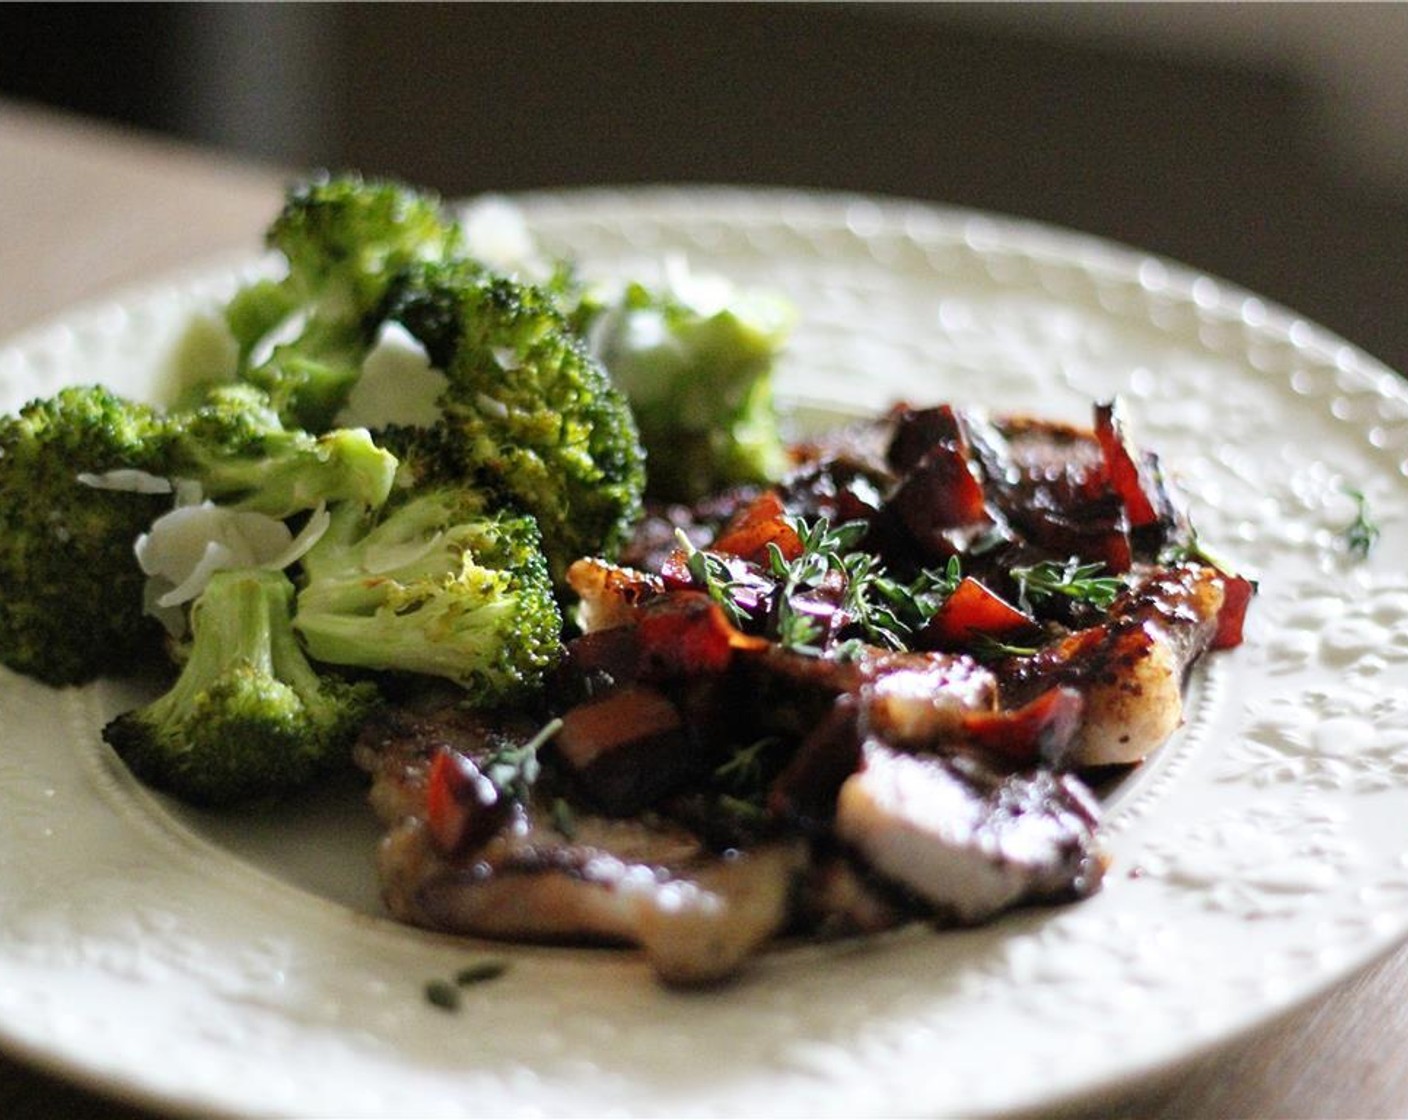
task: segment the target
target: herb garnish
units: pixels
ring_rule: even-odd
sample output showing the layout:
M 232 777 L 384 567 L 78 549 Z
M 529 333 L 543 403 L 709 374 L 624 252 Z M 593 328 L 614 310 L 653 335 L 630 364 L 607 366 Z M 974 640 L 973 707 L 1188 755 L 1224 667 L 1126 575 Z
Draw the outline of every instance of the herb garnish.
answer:
M 784 648 L 819 656 L 823 651 L 818 644 L 825 636 L 825 627 L 817 617 L 801 609 L 798 600 L 804 591 L 819 589 L 828 575 L 833 572 L 844 577 L 844 557 L 866 532 L 864 522 L 851 522 L 832 528 L 827 518 L 823 517 L 809 524 L 800 518 L 790 522 L 801 543 L 801 552 L 789 561 L 775 542 L 767 542 L 768 570 L 780 585 L 776 609 L 777 640 Z
M 789 560 L 775 542 L 767 542 L 764 574 L 775 582 L 771 627 L 781 647 L 817 657 L 825 653 L 829 618 L 836 617 L 850 636 L 834 648 L 845 658 L 866 644 L 897 650 L 905 649 L 913 632 L 924 625 L 963 578 L 959 557 L 951 556 L 943 570 L 925 570 L 908 585 L 889 577 L 878 557 L 857 548 L 870 527 L 863 520 L 832 525 L 824 516 L 814 521 L 786 518 L 802 546 L 796 556 Z M 740 602 L 741 592 L 757 593 L 757 585 L 737 576 L 723 556 L 695 546 L 681 530 L 675 530 L 692 582 L 721 607 L 733 625 L 743 628 L 749 613 Z
M 763 819 L 766 814 L 765 808 L 761 803 L 728 794 L 722 794 L 718 800 L 719 808 L 745 821 L 758 821 Z
M 1000 660 L 1007 657 L 1031 657 L 1040 652 L 1037 646 L 1025 646 L 1004 642 L 990 635 L 981 634 L 972 636 L 972 655 L 981 661 L 989 661 Z
M 460 969 L 455 975 L 453 981 L 439 978 L 428 981 L 423 990 L 426 1001 L 436 1007 L 448 1012 L 458 1011 L 462 1001 L 462 989 L 477 984 L 499 978 L 508 971 L 508 962 L 494 958 L 488 958 Z
M 459 1009 L 461 996 L 458 987 L 451 982 L 443 979 L 435 979 L 426 983 L 424 990 L 425 999 L 432 1005 L 447 1011 L 454 1011 Z
M 725 561 L 719 555 L 696 547 L 683 530 L 676 528 L 676 539 L 685 553 L 687 569 L 693 582 L 708 594 L 710 598 L 722 608 L 731 623 L 738 628 L 743 626 L 745 614 L 737 599 L 737 594 L 743 583 L 734 578 Z
M 1341 534 L 1351 555 L 1361 560 L 1366 559 L 1379 539 L 1381 530 L 1371 517 L 1366 496 L 1362 491 L 1354 488 L 1345 488 L 1344 493 L 1356 502 L 1356 513 L 1353 521 L 1342 530 Z
M 1059 596 L 1088 604 L 1100 610 L 1108 609 L 1124 587 L 1123 581 L 1115 577 L 1098 575 L 1106 566 L 1101 562 L 1081 563 L 1078 558 L 1073 557 L 1063 563 L 1055 561 L 1042 561 L 1034 565 L 1013 567 L 1010 574 L 1018 586 L 1018 604 L 1023 611 L 1032 614 L 1032 605 Z
M 774 542 L 767 545 L 769 573 L 781 584 L 775 613 L 778 643 L 801 653 L 820 654 L 826 627 L 816 615 L 799 608 L 799 601 L 808 591 L 826 591 L 827 582 L 838 585 L 845 626 L 858 628 L 869 643 L 902 650 L 915 623 L 923 621 L 924 609 L 917 596 L 930 593 L 928 580 L 919 591 L 890 579 L 875 556 L 856 549 L 870 527 L 863 521 L 846 522 L 833 527 L 825 516 L 810 523 L 798 518 L 790 521 L 802 545 L 800 554 L 789 562 Z
M 918 628 L 928 621 L 938 610 L 946 599 L 952 595 L 964 578 L 960 557 L 956 554 L 949 557 L 943 570 L 923 569 L 918 576 L 903 592 L 912 621 L 912 626 Z
M 760 786 L 764 777 L 762 755 L 770 747 L 777 745 L 778 741 L 775 737 L 765 736 L 748 745 L 737 747 L 728 760 L 716 768 L 713 773 L 714 778 L 736 790 L 751 791 Z
M 766 574 L 777 583 L 772 622 L 776 640 L 785 649 L 813 656 L 826 654 L 830 620 L 840 621 L 836 631 L 849 633 L 830 650 L 842 659 L 857 656 L 866 644 L 897 650 L 907 649 L 912 635 L 929 621 L 964 578 L 960 556 L 950 556 L 942 569 L 925 569 L 908 584 L 889 577 L 877 556 L 856 549 L 870 528 L 864 520 L 831 525 L 826 517 L 815 519 L 787 518 L 801 545 L 798 554 L 789 560 L 775 541 L 766 543 Z M 1032 604 L 1060 596 L 1105 611 L 1126 586 L 1121 578 L 1101 574 L 1105 565 L 1072 558 L 1066 561 L 1046 561 L 1010 570 L 1018 588 L 1020 608 L 1031 614 Z M 734 624 L 741 626 L 745 615 L 736 598 L 746 583 L 735 577 L 722 557 L 694 546 L 682 532 L 677 532 L 692 581 L 721 606 Z M 989 655 L 1029 654 L 1027 647 L 1007 647 Z
M 470 965 L 459 970 L 455 976 L 455 984 L 461 988 L 498 978 L 506 973 L 508 969 L 508 963 L 500 959 L 490 958 Z
M 767 753 L 780 745 L 781 740 L 771 735 L 760 738 L 749 744 L 735 747 L 727 760 L 715 768 L 712 775 L 714 782 L 725 790 L 720 796 L 720 804 L 740 815 L 761 815 L 770 777 L 766 759 Z
M 563 797 L 556 797 L 553 802 L 551 808 L 551 817 L 553 825 L 569 841 L 574 840 L 576 836 L 576 824 L 575 815 L 571 806 Z
M 1166 548 L 1159 554 L 1159 562 L 1167 564 L 1194 562 L 1203 564 L 1216 570 L 1226 576 L 1233 576 L 1237 574 L 1235 567 L 1212 551 L 1202 539 L 1196 527 L 1190 521 L 1188 525 L 1188 543 L 1172 545 Z
M 540 748 L 548 742 L 563 726 L 562 719 L 556 718 L 546 723 L 528 742 L 501 747 L 486 759 L 481 768 L 483 773 L 501 794 L 514 800 L 526 801 L 533 786 L 537 781 L 541 768 L 537 755 Z

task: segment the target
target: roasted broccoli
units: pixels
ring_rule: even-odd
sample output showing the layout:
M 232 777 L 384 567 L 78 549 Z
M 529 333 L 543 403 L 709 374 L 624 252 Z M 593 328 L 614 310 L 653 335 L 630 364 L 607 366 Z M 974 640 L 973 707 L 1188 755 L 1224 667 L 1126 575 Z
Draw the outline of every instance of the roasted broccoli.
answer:
M 463 686 L 469 703 L 486 705 L 521 697 L 539 685 L 560 651 L 561 620 L 534 519 L 507 510 L 489 511 L 478 491 L 446 485 L 425 490 L 389 507 L 379 519 L 347 504 L 334 508 L 329 529 L 303 560 L 303 585 L 298 595 L 294 624 L 315 659 L 334 664 L 447 678 Z
M 0 662 L 51 684 L 77 684 L 159 652 L 162 628 L 144 611 L 145 575 L 134 554 L 134 543 L 172 507 L 174 492 L 183 480 L 197 484 L 201 494 L 235 510 L 281 518 L 343 499 L 375 507 L 387 499 L 397 468 L 395 457 L 377 447 L 365 431 L 334 431 L 319 437 L 283 427 L 260 390 L 236 384 L 214 390 L 201 408 L 167 414 L 99 387 L 73 387 L 27 405 L 17 415 L 0 419 L 0 616 Z
M 169 427 L 154 409 L 127 401 L 100 387 L 71 387 L 25 406 L 17 415 L 0 418 L 0 646 L 0 662 L 52 685 L 77 684 L 132 663 L 160 648 L 160 628 L 143 613 L 143 575 L 133 557 L 133 541 L 173 500 L 163 481 L 171 449 Z
M 691 500 L 733 484 L 774 481 L 787 466 L 772 394 L 772 374 L 777 355 L 790 330 L 793 309 L 782 300 L 762 293 L 741 294 L 720 278 L 710 282 L 681 276 L 676 287 L 652 291 L 638 284 L 630 285 L 619 300 L 583 299 L 571 314 L 592 340 L 594 350 L 632 406 L 649 460 L 647 494 L 665 500 Z
M 121 715 L 106 725 L 103 736 L 141 779 L 195 804 L 224 805 L 288 793 L 349 756 L 351 743 L 380 698 L 374 684 L 348 681 L 315 670 L 301 649 L 292 627 L 293 584 L 282 572 L 254 571 L 217 572 L 192 608 L 193 636 L 188 657 L 172 689 L 147 705 Z
M 658 276 L 622 287 L 588 276 L 571 260 L 552 261 L 537 249 L 522 214 L 501 199 L 487 198 L 472 205 L 462 218 L 466 246 L 476 258 L 533 279 L 553 300 L 572 331 L 582 337 L 632 407 L 648 458 L 647 497 L 689 501 L 735 484 L 776 481 L 788 464 L 772 394 L 773 369 L 795 319 L 795 308 L 782 296 L 764 289 L 744 289 L 721 275 L 692 271 L 681 257 L 666 259 Z
M 447 384 L 440 398 L 439 432 L 425 436 L 437 449 L 431 456 L 415 451 L 413 458 L 428 466 L 439 458 L 444 476 L 460 475 L 538 519 L 552 576 L 560 582 L 568 564 L 584 555 L 613 555 L 641 511 L 645 458 L 630 408 L 603 368 L 587 352 L 547 292 L 462 263 L 408 268 L 391 289 L 385 317 L 401 323 L 425 348 L 432 363 L 445 372 Z
M 237 293 L 226 308 L 226 319 L 238 347 L 238 377 L 267 391 L 288 425 L 319 433 L 331 427 L 361 373 L 362 362 L 375 341 L 380 324 L 379 313 L 390 277 L 414 262 L 448 259 L 458 254 L 459 227 L 443 215 L 438 198 L 395 183 L 348 176 L 316 178 L 289 191 L 283 209 L 268 231 L 266 242 L 288 262 L 283 279 L 255 281 Z M 279 339 L 284 331 L 297 333 L 290 340 Z
M 281 518 L 327 503 L 348 500 L 375 507 L 386 501 L 398 467 L 394 456 L 376 446 L 367 430 L 339 428 L 316 437 L 301 429 L 285 427 L 266 394 L 253 386 L 236 384 L 214 388 L 200 407 L 171 414 L 168 424 L 172 442 L 170 471 L 174 476 L 199 483 L 203 495 L 227 506 Z

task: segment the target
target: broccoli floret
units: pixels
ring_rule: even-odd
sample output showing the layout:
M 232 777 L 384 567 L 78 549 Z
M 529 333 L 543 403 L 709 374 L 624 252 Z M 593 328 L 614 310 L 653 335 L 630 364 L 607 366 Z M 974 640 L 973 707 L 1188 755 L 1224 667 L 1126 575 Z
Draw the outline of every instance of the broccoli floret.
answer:
M 133 540 L 172 502 L 162 483 L 171 446 L 167 425 L 155 410 L 124 400 L 102 387 L 72 387 L 26 405 L 18 414 L 0 419 L 0 662 L 52 685 L 78 684 L 160 650 L 161 628 L 143 614 L 143 575 L 133 556 Z
M 171 506 L 177 481 L 196 481 L 204 495 L 237 510 L 280 518 L 345 499 L 374 508 L 386 500 L 396 474 L 396 458 L 376 446 L 367 432 L 338 430 L 319 437 L 284 428 L 261 391 L 236 384 L 214 390 L 203 407 L 169 415 L 96 386 L 69 387 L 0 422 L 0 662 L 54 686 L 83 683 L 105 673 L 123 670 L 161 650 L 163 628 L 143 610 L 146 578 L 134 553 L 134 544 Z
M 533 518 L 509 510 L 488 511 L 479 492 L 446 485 L 420 492 L 391 507 L 375 522 L 351 505 L 334 508 L 329 529 L 303 560 L 303 578 L 294 623 L 313 657 L 326 662 L 369 669 L 430 675 L 455 681 L 467 690 L 467 702 L 487 706 L 521 697 L 538 686 L 560 652 L 561 618 Z
M 534 516 L 540 525 L 551 574 L 560 584 L 568 564 L 584 555 L 613 556 L 641 511 L 645 459 L 629 405 L 566 322 L 549 293 L 462 262 L 409 269 L 392 289 L 386 312 L 424 346 L 432 363 L 446 373 L 447 385 L 440 398 L 442 432 L 430 438 L 437 453 L 413 456 L 422 462 L 439 458 L 448 477 L 456 472 Z
M 289 793 L 349 757 L 352 741 L 380 699 L 375 685 L 320 674 L 304 655 L 291 625 L 294 586 L 284 573 L 253 570 L 216 573 L 193 607 L 190 654 L 171 690 L 145 706 L 120 715 L 104 728 L 104 737 L 139 777 L 192 803 L 223 805 Z
M 375 341 L 380 322 L 378 314 L 390 277 L 414 262 L 446 259 L 457 254 L 460 238 L 458 226 L 442 214 L 439 198 L 396 183 L 348 176 L 316 178 L 291 190 L 267 235 L 268 245 L 286 258 L 288 274 L 282 279 L 257 281 L 235 294 L 225 316 L 238 345 L 240 378 L 267 391 L 280 415 L 288 425 L 319 433 L 331 427 L 361 373 L 362 362 Z M 274 346 L 267 357 L 260 357 L 261 347 L 290 321 L 298 331 L 297 337 Z
M 346 500 L 377 508 L 387 499 L 397 471 L 395 457 L 377 446 L 367 430 L 339 428 L 316 437 L 300 429 L 286 428 L 264 392 L 248 385 L 229 385 L 213 389 L 202 406 L 171 416 L 173 474 L 199 482 L 204 495 L 225 506 L 282 518 L 324 503 Z
M 672 291 L 653 292 L 638 284 L 629 286 L 619 302 L 604 304 L 588 296 L 571 313 L 593 340 L 593 348 L 633 408 L 650 464 L 646 493 L 653 498 L 689 501 L 734 484 L 773 481 L 788 464 L 772 397 L 772 373 L 778 353 L 790 330 L 793 311 L 784 301 L 761 293 L 741 294 L 721 280 L 711 283 L 696 281 L 679 285 L 689 298 Z

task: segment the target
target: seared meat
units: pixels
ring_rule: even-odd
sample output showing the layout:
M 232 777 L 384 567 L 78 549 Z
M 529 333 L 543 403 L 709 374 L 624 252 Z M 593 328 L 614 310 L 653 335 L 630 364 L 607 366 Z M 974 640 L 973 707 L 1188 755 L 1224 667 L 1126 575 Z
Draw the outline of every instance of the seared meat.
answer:
M 1058 685 L 1073 688 L 1084 698 L 1084 713 L 1069 760 L 1075 766 L 1102 766 L 1137 762 L 1156 750 L 1182 722 L 1184 685 L 1189 668 L 1211 645 L 1226 598 L 1226 579 L 1208 566 L 1182 566 L 1141 570 L 1101 623 L 1066 634 L 1029 657 L 1008 659 L 999 669 L 1005 695 L 1011 703 Z
M 853 850 L 849 856 L 807 829 L 764 830 L 749 843 L 719 848 L 664 812 L 626 819 L 565 807 L 549 781 L 493 817 L 490 833 L 447 825 L 445 815 L 484 813 L 485 802 L 442 788 L 446 760 L 488 774 L 496 752 L 521 747 L 520 736 L 452 707 L 430 714 L 391 713 L 366 733 L 357 756 L 373 775 L 372 802 L 389 828 L 378 857 L 386 904 L 396 918 L 432 929 L 490 937 L 551 942 L 637 945 L 660 980 L 681 986 L 713 982 L 731 976 L 758 949 L 789 929 L 831 936 L 879 930 L 923 914 L 972 922 L 1016 903 L 1049 901 L 1091 892 L 1101 876 L 1093 841 L 1094 818 L 1073 779 L 1003 777 L 972 760 L 910 755 L 867 741 L 860 770 L 838 781 L 834 835 Z
M 495 752 L 523 744 L 490 723 L 453 707 L 428 715 L 393 714 L 367 730 L 357 755 L 373 775 L 372 802 L 390 829 L 382 845 L 379 862 L 387 908 L 402 921 L 446 931 L 520 940 L 623 943 L 640 946 L 660 979 L 677 984 L 701 984 L 729 976 L 751 952 L 780 932 L 790 920 L 790 898 L 806 863 L 807 845 L 802 837 L 778 838 L 743 851 L 713 851 L 688 829 L 663 819 L 624 819 L 562 808 L 551 792 L 538 788 L 501 820 L 491 835 L 461 851 L 445 850 L 443 814 L 464 810 L 432 778 L 438 759 L 457 755 L 488 771 Z
M 626 553 L 627 566 L 587 557 L 569 567 L 579 626 L 548 692 L 553 712 L 489 717 L 446 708 L 387 715 L 364 735 L 357 758 L 374 776 L 372 802 L 390 828 L 380 858 L 387 904 L 399 918 L 434 928 L 493 937 L 634 944 L 666 983 L 699 984 L 730 976 L 759 948 L 783 933 L 824 936 L 870 932 L 916 918 L 971 925 L 1015 906 L 1082 898 L 1098 888 L 1105 867 L 1098 843 L 1098 805 L 1075 772 L 1139 762 L 1180 725 L 1187 672 L 1206 651 L 1237 645 L 1253 585 L 1205 561 L 1152 456 L 1131 448 L 1113 406 L 1098 406 L 1092 429 L 1020 418 L 985 418 L 952 408 L 896 409 L 883 419 L 795 449 L 796 472 L 776 488 L 735 490 L 697 506 L 654 510 Z
M 570 841 L 533 809 L 472 856 L 449 860 L 436 850 L 422 821 L 412 819 L 393 829 L 382 845 L 380 867 L 390 911 L 404 921 L 446 931 L 520 940 L 634 944 L 642 949 L 658 978 L 671 984 L 698 984 L 720 980 L 736 972 L 745 958 L 782 931 L 788 922 L 790 893 L 805 863 L 805 844 L 799 839 L 780 840 L 742 853 L 718 854 L 702 849 L 696 837 L 676 827 L 576 816 Z
M 1104 868 L 1094 840 L 1098 811 L 1090 795 L 1076 779 L 1043 771 L 1030 775 L 996 774 L 969 757 L 915 756 L 870 740 L 863 747 L 861 768 L 841 786 L 834 828 L 839 839 L 855 848 L 867 865 L 920 898 L 938 914 L 966 924 L 978 923 L 1019 902 L 1054 901 L 1087 895 L 1097 888 Z

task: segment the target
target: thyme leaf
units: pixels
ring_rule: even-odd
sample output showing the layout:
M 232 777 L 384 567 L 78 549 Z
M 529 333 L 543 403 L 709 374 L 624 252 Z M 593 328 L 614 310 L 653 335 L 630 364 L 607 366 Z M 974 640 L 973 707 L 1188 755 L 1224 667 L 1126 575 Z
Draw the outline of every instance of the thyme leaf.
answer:
M 952 595 L 964 578 L 960 557 L 956 554 L 949 557 L 943 570 L 923 569 L 905 590 L 913 612 L 913 628 L 918 629 L 933 616 L 946 599 Z
M 1340 533 L 1351 555 L 1360 560 L 1367 559 L 1379 539 L 1381 532 L 1380 528 L 1371 516 L 1366 495 L 1356 488 L 1345 488 L 1344 492 L 1356 503 L 1356 510 L 1354 518 Z
M 761 787 L 765 779 L 763 756 L 766 751 L 778 743 L 777 737 L 765 736 L 749 744 L 736 748 L 729 759 L 714 770 L 713 777 L 736 791 L 752 792 Z
M 924 612 L 914 589 L 889 578 L 876 556 L 856 549 L 870 528 L 864 521 L 845 522 L 833 527 L 824 516 L 810 523 L 798 518 L 791 523 L 802 546 L 799 554 L 789 562 L 774 543 L 767 544 L 768 572 L 780 585 L 776 608 L 777 639 L 784 647 L 815 655 L 822 654 L 827 628 L 815 612 L 806 610 L 805 597 L 808 592 L 825 592 L 829 582 L 832 596 L 839 590 L 837 609 L 843 613 L 845 628 L 858 629 L 868 643 L 894 649 L 903 649 L 916 622 L 922 622 Z
M 423 990 L 424 997 L 429 1004 L 447 1012 L 459 1011 L 462 1001 L 461 989 L 498 978 L 508 971 L 508 962 L 494 958 L 487 958 L 460 969 L 451 980 L 436 978 L 425 983 Z
M 687 569 L 693 582 L 708 594 L 711 599 L 721 607 L 732 625 L 742 628 L 746 615 L 736 597 L 743 584 L 734 578 L 726 563 L 720 556 L 695 546 L 682 529 L 676 529 L 676 539 L 685 553 Z
M 551 811 L 551 817 L 553 825 L 570 842 L 576 838 L 576 818 L 571 806 L 563 797 L 558 797 L 553 800 Z
M 489 958 L 464 967 L 457 972 L 454 979 L 455 985 L 461 988 L 499 978 L 507 972 L 509 966 L 505 960 Z
M 1235 576 L 1237 572 L 1235 567 L 1224 558 L 1217 555 L 1206 543 L 1197 531 L 1197 527 L 1190 522 L 1188 527 L 1189 539 L 1187 543 L 1170 546 L 1162 551 L 1159 556 L 1160 562 L 1170 563 L 1194 562 L 1208 566 L 1227 576 Z
M 725 794 L 720 796 L 718 803 L 721 808 L 737 817 L 750 821 L 760 821 L 767 815 L 764 807 L 759 803 L 733 795 Z
M 547 723 L 525 743 L 503 746 L 486 759 L 481 768 L 482 772 L 501 794 L 514 800 L 526 801 L 541 771 L 537 752 L 563 727 L 563 721 L 558 717 Z
M 1042 561 L 1034 565 L 1014 567 L 1010 572 L 1018 587 L 1018 606 L 1029 614 L 1033 605 L 1059 596 L 1088 604 L 1100 610 L 1107 610 L 1124 587 L 1123 581 L 1116 577 L 1098 575 L 1106 566 L 1098 562 L 1081 564 L 1075 556 L 1064 562 Z
M 971 651 L 974 657 L 981 661 L 989 661 L 1000 660 L 1007 657 L 1031 657 L 1040 652 L 1038 647 L 1018 645 L 1002 641 L 989 635 L 974 635 Z
M 426 983 L 424 990 L 424 995 L 428 1003 L 445 1011 L 453 1011 L 458 1010 L 461 1000 L 460 992 L 457 986 L 451 982 L 443 979 L 435 979 Z

